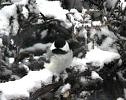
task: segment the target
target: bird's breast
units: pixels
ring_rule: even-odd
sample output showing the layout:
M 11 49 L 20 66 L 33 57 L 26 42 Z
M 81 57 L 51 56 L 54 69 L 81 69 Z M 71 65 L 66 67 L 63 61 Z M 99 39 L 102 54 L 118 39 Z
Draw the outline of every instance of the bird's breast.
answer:
M 46 68 L 55 73 L 61 73 L 64 69 L 65 71 L 65 68 L 70 66 L 72 61 L 73 55 L 72 51 L 71 50 L 68 54 L 62 55 L 55 55 L 51 57 L 51 62 L 50 63 L 46 63 L 44 64 L 45 68 Z

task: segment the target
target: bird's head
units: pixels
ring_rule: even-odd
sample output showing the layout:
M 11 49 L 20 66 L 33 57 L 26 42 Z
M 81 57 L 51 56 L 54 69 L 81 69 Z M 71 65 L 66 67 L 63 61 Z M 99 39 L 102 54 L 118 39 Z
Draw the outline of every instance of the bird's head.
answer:
M 50 63 L 46 63 L 44 64 L 45 68 L 51 71 L 51 72 L 59 74 L 60 73 L 66 69 L 66 68 L 70 66 L 73 58 L 73 53 L 69 46 L 68 42 L 63 39 L 60 38 L 60 39 L 55 40 L 52 44 L 49 51 L 52 51 L 50 52 L 49 53 Z
M 65 54 L 69 52 L 70 50 L 70 48 L 68 42 L 63 39 L 58 39 L 51 45 L 50 50 L 55 54 Z

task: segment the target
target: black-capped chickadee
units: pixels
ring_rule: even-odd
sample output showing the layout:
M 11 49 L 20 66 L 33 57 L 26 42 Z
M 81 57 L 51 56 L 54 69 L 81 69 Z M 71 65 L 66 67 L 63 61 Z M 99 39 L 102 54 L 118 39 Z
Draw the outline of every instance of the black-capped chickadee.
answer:
M 57 39 L 51 46 L 49 50 L 48 57 L 50 60 L 50 62 L 48 63 L 46 63 L 45 62 L 44 67 L 54 73 L 58 74 L 65 70 L 66 68 L 70 66 L 73 59 L 73 53 L 69 46 L 68 42 L 63 39 Z

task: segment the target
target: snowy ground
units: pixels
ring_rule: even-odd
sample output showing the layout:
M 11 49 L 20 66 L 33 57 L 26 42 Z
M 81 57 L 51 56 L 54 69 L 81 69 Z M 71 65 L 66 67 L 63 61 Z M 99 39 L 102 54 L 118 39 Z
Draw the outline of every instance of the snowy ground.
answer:
M 123 100 L 125 97 L 122 91 L 114 89 L 113 88 L 119 85 L 118 80 L 115 74 L 119 68 L 125 65 L 121 54 L 119 50 L 121 50 L 117 43 L 119 35 L 115 35 L 108 24 L 109 19 L 107 15 L 102 15 L 102 21 L 99 17 L 99 20 L 93 20 L 92 16 L 91 14 L 95 12 L 99 13 L 100 11 L 96 9 L 90 9 L 82 8 L 82 12 L 80 12 L 76 9 L 71 9 L 70 11 L 61 7 L 61 2 L 59 1 L 35 0 L 28 2 L 30 0 L 11 0 L 12 4 L 4 7 L 0 9 L 0 56 L 0 80 L 2 81 L 0 84 L 0 100 L 4 100 L 19 99 L 25 98 L 27 100 L 31 95 L 39 89 L 46 85 L 53 84 L 53 77 L 56 76 L 56 82 L 58 82 L 61 77 L 64 83 L 57 89 L 55 95 L 60 95 L 64 98 L 68 98 L 72 97 L 72 91 L 76 99 L 79 98 L 82 98 L 86 100 L 95 100 L 99 98 L 103 100 L 115 100 L 115 98 L 118 100 Z M 73 52 L 75 55 L 71 64 L 71 66 L 67 66 L 69 69 L 61 71 L 64 73 L 57 74 L 53 73 L 54 71 L 49 70 L 46 68 L 42 68 L 43 59 L 47 59 L 48 50 L 58 34 L 59 37 L 65 37 L 68 42 L 74 41 L 75 42 L 71 47 L 75 45 L 75 48 L 72 48 Z M 109 3 L 108 8 L 115 8 L 117 0 L 114 1 L 106 0 L 105 5 Z M 121 12 L 125 11 L 126 7 L 126 1 L 122 0 L 121 1 L 118 6 L 121 7 Z M 109 84 L 112 88 L 112 89 L 118 92 L 112 94 L 107 91 L 110 90 L 108 87 Z M 99 88 L 102 82 L 103 87 L 98 90 L 94 88 L 100 83 Z M 28 47 L 24 46 L 28 43 L 26 42 L 30 43 Z M 124 17 L 120 17 L 125 21 L 125 15 Z M 60 22 L 51 21 L 55 19 Z M 45 20 L 41 15 L 42 13 L 45 18 Z M 79 91 L 77 95 L 76 93 L 77 89 Z M 112 96 L 109 99 L 109 95 L 114 95 Z M 89 89 L 89 91 L 87 90 L 86 85 Z M 114 28 L 117 30 L 118 26 Z M 111 83 L 105 84 L 109 81 Z M 113 16 L 110 17 L 114 20 Z M 19 41 L 19 44 L 15 43 Z M 106 93 L 107 96 L 103 95 Z M 76 42 L 78 43 L 76 47 Z M 94 87 L 92 90 L 92 85 Z M 95 92 L 97 94 L 94 96 Z M 78 50 L 82 48 L 82 50 Z M 117 96 L 114 94 L 118 94 Z M 97 98 L 93 97 L 97 96 Z

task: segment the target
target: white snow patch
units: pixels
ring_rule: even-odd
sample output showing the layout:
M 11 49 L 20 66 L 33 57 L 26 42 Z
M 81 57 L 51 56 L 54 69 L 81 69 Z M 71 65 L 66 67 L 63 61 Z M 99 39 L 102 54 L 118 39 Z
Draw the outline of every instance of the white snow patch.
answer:
M 67 91 L 71 89 L 71 85 L 68 83 L 64 85 L 61 91 L 61 93 L 65 93 Z
M 16 6 L 24 7 L 22 9 L 23 10 L 22 14 L 27 18 L 28 18 L 28 11 L 24 6 L 27 4 L 28 4 L 28 0 L 12 0 L 12 4 L 13 2 L 14 4 L 7 6 L 3 7 L 0 11 L 0 24 L 1 22 L 0 27 L 0 35 L 4 35 L 2 34 L 7 35 L 9 35 L 10 31 L 10 27 L 11 28 L 9 24 L 9 21 L 11 17 L 15 18 L 13 20 L 13 28 L 11 33 L 14 33 L 11 35 L 16 35 L 19 28 L 18 22 L 17 19 L 17 7 Z M 36 4 L 34 2 L 34 5 L 29 5 L 31 11 L 36 12 L 34 13 L 39 13 L 38 9 Z
M 90 92 L 88 91 L 82 91 L 80 94 L 80 96 L 85 97 L 90 95 Z
M 14 24 L 13 22 L 14 26 L 13 31 L 16 32 L 17 32 L 18 26 L 17 21 L 16 17 L 17 19 L 17 14 L 16 9 L 17 9 L 15 4 L 12 5 L 3 7 L 0 11 L 0 17 L 1 15 L 0 20 L 0 24 L 1 22 L 0 27 L 0 33 L 1 37 L 3 35 L 9 35 L 10 31 L 10 28 L 9 21 L 12 16 L 14 19 Z
M 26 19 L 28 18 L 29 14 L 28 9 L 27 11 L 26 7 L 23 7 L 23 9 L 22 13 Z
M 103 68 L 104 64 L 105 64 L 109 63 L 114 60 L 119 59 L 120 59 L 120 55 L 117 53 L 108 51 L 104 51 L 96 47 L 95 48 L 91 50 L 88 52 L 87 53 L 85 58 L 87 61 L 87 63 L 92 63 L 93 66 L 102 66 Z
M 111 38 L 114 40 L 118 39 L 117 38 L 112 31 L 109 30 L 107 26 L 103 26 L 105 27 L 101 27 L 100 30 L 97 30 L 93 28 L 91 28 L 90 33 L 91 31 L 91 36 L 89 37 L 94 38 L 94 35 L 97 34 L 99 38 L 103 35 Z
M 85 37 L 83 38 L 87 39 L 87 30 L 84 28 L 83 27 L 80 31 L 78 36 L 81 37 Z
M 86 59 L 84 58 L 80 59 L 82 58 L 78 58 L 74 57 L 72 62 L 71 66 L 74 67 L 75 70 L 79 70 L 81 72 L 85 71 L 87 69 L 86 64 Z
M 11 0 L 12 3 L 16 3 L 22 1 L 20 0 Z
M 60 20 L 64 22 L 62 23 L 66 26 L 64 27 L 71 27 L 70 21 L 69 23 L 66 17 L 66 15 L 69 11 L 65 9 L 62 8 L 61 5 L 60 1 L 54 1 L 40 0 L 36 0 L 38 7 L 39 11 L 46 16 L 50 16 L 51 18 L 51 16 L 55 18 L 55 19 L 59 19 Z
M 14 58 L 12 57 L 9 58 L 9 62 L 11 65 L 14 61 Z
M 13 3 L 17 4 L 24 5 L 28 4 L 28 0 L 19 0 L 19 3 L 18 0 L 17 1 Z
M 66 20 L 66 13 L 68 13 L 68 11 L 63 9 L 62 10 L 61 3 L 58 1 L 54 1 L 40 0 L 36 0 L 39 10 L 45 15 L 48 16 L 52 16 L 56 18 L 56 19 L 65 20 Z
M 30 51 L 43 50 L 43 51 L 47 50 L 47 47 L 48 49 L 51 45 L 51 43 L 44 44 L 40 43 L 37 43 L 32 46 L 24 49 L 19 50 L 21 51 L 19 52 Z
M 19 62 L 19 68 L 24 68 L 28 73 L 30 71 L 29 67 L 23 63 L 21 62 Z
M 52 72 L 48 71 L 50 70 L 44 69 L 43 70 L 37 71 L 31 71 L 28 73 L 29 74 L 25 76 L 21 79 L 15 81 L 11 81 L 4 83 L 0 83 L 0 91 L 2 92 L 0 98 L 0 100 L 5 100 L 18 99 L 22 97 L 29 97 L 30 93 L 30 92 L 34 92 L 36 89 L 41 88 L 41 85 L 42 83 L 46 85 L 52 82 L 52 76 L 53 76 Z M 4 98 L 6 99 L 1 99 Z
M 95 26 L 101 26 L 102 25 L 101 21 L 92 21 L 92 25 Z
M 90 42 L 87 44 L 88 50 L 92 50 L 94 46 L 94 44 L 92 40 L 91 42 Z
M 81 13 L 79 13 L 76 9 L 72 9 L 71 8 L 70 13 L 73 13 L 73 15 L 75 19 L 75 20 L 79 21 L 83 21 L 83 19 Z
M 120 5 L 122 8 L 122 10 L 125 10 L 126 6 L 126 1 L 124 0 L 119 0 L 121 1 Z
M 17 34 L 19 27 L 18 21 L 17 18 L 14 18 L 13 23 L 13 28 L 12 32 L 13 34 L 12 33 L 13 36 Z
M 14 4 L 12 5 L 3 7 L 0 11 L 0 13 L 2 13 L 5 17 L 9 19 L 10 17 L 16 15 L 17 11 L 16 13 L 16 5 Z
M 2 47 L 3 46 L 2 39 L 1 37 L 0 39 L 0 47 Z
M 83 76 L 80 77 L 80 82 L 84 84 L 87 83 L 87 79 Z
M 90 21 L 88 21 L 88 22 L 83 24 L 84 27 L 90 27 L 91 29 L 92 26 Z
M 119 97 L 115 100 L 125 100 L 123 99 L 125 98 Z
M 100 77 L 102 76 L 99 76 L 99 74 L 97 72 L 93 71 L 91 73 L 91 78 L 94 79 L 99 79 L 104 80 Z
M 47 37 L 47 31 L 49 30 L 45 30 L 40 33 L 41 35 L 41 39 L 43 39 L 46 35 Z
M 114 45 L 115 40 L 109 37 L 107 37 L 102 43 L 100 47 L 99 48 L 106 51 L 119 52 L 117 51 L 117 47 L 118 46 Z
M 0 17 L 1 15 L 0 20 L 0 24 L 1 22 L 0 27 L 0 36 L 3 36 L 5 33 L 5 35 L 9 35 L 10 30 L 9 21 L 6 17 L 6 15 L 2 14 L 0 10 Z
M 115 36 L 113 32 L 108 29 L 108 26 L 104 26 L 106 27 L 101 27 L 101 32 L 100 30 L 98 34 L 101 35 L 101 34 L 107 36 L 112 37 L 110 38 L 116 39 L 118 37 Z

